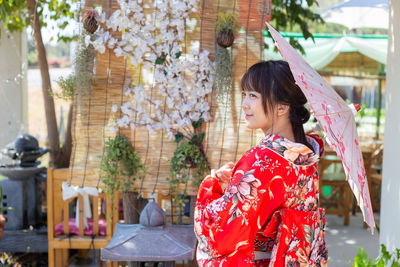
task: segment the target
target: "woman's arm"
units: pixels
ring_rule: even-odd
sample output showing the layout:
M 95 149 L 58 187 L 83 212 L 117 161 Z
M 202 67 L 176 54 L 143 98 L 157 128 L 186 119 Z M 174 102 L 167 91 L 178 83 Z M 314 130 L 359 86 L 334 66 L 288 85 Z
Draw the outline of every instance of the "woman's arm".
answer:
M 257 232 L 265 223 L 269 217 L 284 202 L 285 188 L 282 177 L 276 174 L 276 166 L 282 165 L 277 158 L 273 160 L 266 155 L 263 150 L 263 158 L 259 157 L 256 152 L 249 155 L 237 166 L 234 174 L 228 187 L 223 191 L 217 177 L 213 176 L 209 176 L 205 178 L 200 186 L 196 205 L 195 218 L 195 231 L 200 243 L 202 249 L 213 257 L 228 256 L 234 255 L 238 250 L 242 250 L 242 253 L 252 253 L 254 244 L 253 240 Z M 273 168 L 269 165 L 274 164 Z

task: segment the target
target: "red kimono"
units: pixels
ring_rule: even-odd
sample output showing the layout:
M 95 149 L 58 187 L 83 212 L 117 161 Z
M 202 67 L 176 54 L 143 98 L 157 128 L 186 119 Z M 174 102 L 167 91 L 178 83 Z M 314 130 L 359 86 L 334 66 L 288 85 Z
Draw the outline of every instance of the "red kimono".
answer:
M 323 210 L 319 209 L 318 196 L 319 187 L 317 166 L 319 157 L 323 150 L 323 143 L 318 136 L 306 136 L 316 153 L 303 144 L 295 143 L 276 135 L 271 135 L 264 138 L 259 145 L 250 149 L 239 161 L 233 170 L 229 185 L 223 191 L 216 177 L 207 176 L 200 185 L 197 198 L 195 214 L 195 232 L 198 239 L 197 259 L 199 266 L 327 266 L 327 249 L 324 238 L 325 220 Z

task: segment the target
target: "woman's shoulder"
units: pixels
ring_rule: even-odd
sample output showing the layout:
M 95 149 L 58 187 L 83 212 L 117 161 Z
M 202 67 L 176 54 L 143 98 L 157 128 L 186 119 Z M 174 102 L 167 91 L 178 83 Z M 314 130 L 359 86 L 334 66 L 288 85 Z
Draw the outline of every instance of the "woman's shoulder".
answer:
M 248 151 L 247 149 L 246 153 L 242 156 L 241 160 L 250 161 L 256 161 L 260 159 L 272 159 L 280 161 L 280 160 L 284 160 L 281 155 L 282 154 L 278 147 L 273 145 L 272 143 L 265 143 L 263 139 L 260 143 L 255 146 L 251 147 Z
M 259 144 L 256 148 L 257 152 L 272 158 L 278 158 L 282 161 L 295 165 L 300 166 L 309 166 L 315 164 L 319 159 L 319 153 L 314 153 L 314 151 L 319 151 L 319 142 L 313 137 L 309 137 L 316 141 L 312 142 L 311 140 L 313 146 L 313 150 L 312 150 L 304 144 L 293 142 L 289 140 L 278 135 L 272 135 L 264 138 Z

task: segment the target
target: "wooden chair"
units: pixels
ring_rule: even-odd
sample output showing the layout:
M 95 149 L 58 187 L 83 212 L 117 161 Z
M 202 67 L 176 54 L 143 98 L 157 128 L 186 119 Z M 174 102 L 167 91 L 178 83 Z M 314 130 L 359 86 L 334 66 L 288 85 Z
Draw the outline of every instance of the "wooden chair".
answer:
M 93 236 L 84 235 L 83 198 L 80 194 L 76 197 L 63 201 L 62 194 L 62 183 L 68 181 L 69 177 L 69 169 L 53 169 L 49 168 L 47 175 L 47 199 L 48 245 L 48 263 L 50 267 L 57 266 L 68 266 L 68 249 L 99 249 L 105 247 L 111 239 L 118 217 L 118 201 L 111 202 L 111 199 L 103 193 L 99 193 L 99 196 L 90 196 L 90 200 L 92 205 L 93 229 Z M 69 225 L 70 203 L 79 198 L 79 235 L 69 235 Z M 104 217 L 107 221 L 106 226 L 106 236 L 99 236 L 99 226 L 98 221 L 100 217 Z M 55 235 L 55 227 L 63 222 L 64 233 L 61 235 Z M 102 213 L 102 206 L 105 202 L 105 214 Z M 114 264 L 107 261 L 107 266 L 111 266 Z M 99 259 L 99 264 L 101 267 L 102 263 Z
M 340 158 L 337 157 L 335 152 L 331 150 L 326 150 L 324 157 L 320 159 L 319 165 L 320 189 L 320 197 L 322 205 L 326 210 L 327 214 L 335 214 L 344 216 L 344 225 L 348 225 L 350 221 L 349 215 L 351 208 L 353 215 L 356 213 L 357 205 L 356 199 L 353 196 L 345 175 Z M 362 153 L 366 174 L 368 181 L 368 186 L 370 189 L 370 193 L 373 209 L 375 210 L 374 206 L 375 192 L 376 191 L 372 190 L 376 183 L 377 179 L 375 178 L 371 178 L 372 152 L 371 150 L 363 149 Z M 323 186 L 331 186 L 331 195 L 324 197 L 321 190 L 322 190 Z
M 370 188 L 371 203 L 373 210 L 374 211 L 378 211 L 380 210 L 381 190 L 382 178 L 382 174 L 374 173 L 376 174 L 371 174 L 368 178 L 369 190 Z
M 370 167 L 369 171 L 368 182 L 370 193 L 373 211 L 380 211 L 380 203 L 382 176 L 382 171 L 383 149 L 383 144 L 379 144 L 372 148 L 370 159 Z
M 339 215 L 344 217 L 344 225 L 349 225 L 350 219 L 349 215 L 351 206 L 351 190 L 347 181 L 344 171 L 342 167 L 340 158 L 337 157 L 334 151 L 326 150 L 324 157 L 322 157 L 319 163 L 319 173 L 320 195 L 321 206 L 326 209 L 326 214 L 334 214 Z M 330 194 L 326 196 L 323 193 L 324 186 L 329 186 L 331 190 Z

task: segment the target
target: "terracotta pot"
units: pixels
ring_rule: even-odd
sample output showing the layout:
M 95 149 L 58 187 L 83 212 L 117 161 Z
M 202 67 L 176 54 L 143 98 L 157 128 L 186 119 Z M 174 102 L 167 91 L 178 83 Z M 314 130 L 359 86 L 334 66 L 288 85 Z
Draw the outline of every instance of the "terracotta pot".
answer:
M 4 214 L 0 214 L 0 240 L 4 234 L 4 230 L 6 221 L 6 218 L 2 215 Z
M 232 45 L 234 41 L 234 35 L 232 31 L 225 31 L 218 33 L 217 37 L 217 41 L 218 45 L 225 48 L 228 47 L 232 46 Z

